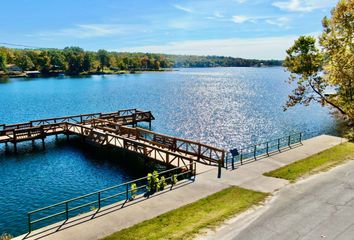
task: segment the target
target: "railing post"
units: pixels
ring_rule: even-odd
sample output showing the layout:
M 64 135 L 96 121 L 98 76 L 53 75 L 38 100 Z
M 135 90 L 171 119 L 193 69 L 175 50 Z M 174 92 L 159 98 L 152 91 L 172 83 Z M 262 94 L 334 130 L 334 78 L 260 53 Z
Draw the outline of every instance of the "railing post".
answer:
M 129 187 L 127 183 L 126 186 L 126 201 L 129 200 Z
M 269 155 L 269 142 L 266 142 L 266 151 L 268 157 Z
M 202 145 L 198 144 L 198 155 L 197 160 L 199 161 L 200 160 L 201 152 L 201 146 Z
M 234 164 L 234 156 L 232 154 L 232 170 L 234 170 L 235 169 Z
M 278 138 L 278 150 L 280 153 L 280 138 Z
M 220 161 L 218 161 L 218 178 L 221 178 L 221 170 L 222 166 Z
M 98 192 L 98 209 L 102 208 L 101 207 L 101 192 Z
M 257 145 L 254 145 L 254 158 L 256 161 L 256 157 Z
M 299 141 L 302 145 L 302 132 L 300 132 L 300 137 Z
M 31 216 L 29 212 L 28 215 L 28 232 L 30 233 L 32 231 L 31 222 Z
M 240 151 L 240 162 L 242 166 L 243 163 L 243 159 L 242 148 Z
M 222 159 L 222 167 L 226 167 L 224 166 L 228 164 L 226 163 L 225 165 L 225 159 L 226 161 L 225 156 L 225 152 L 226 151 L 222 150 L 221 161 Z
M 288 143 L 289 149 L 291 146 L 290 147 L 291 144 L 291 135 L 289 135 L 288 138 Z
M 66 207 L 66 220 L 70 219 L 69 218 L 69 209 L 68 202 L 65 203 Z
M 190 171 L 190 180 L 194 174 L 194 165 L 192 160 L 189 165 Z

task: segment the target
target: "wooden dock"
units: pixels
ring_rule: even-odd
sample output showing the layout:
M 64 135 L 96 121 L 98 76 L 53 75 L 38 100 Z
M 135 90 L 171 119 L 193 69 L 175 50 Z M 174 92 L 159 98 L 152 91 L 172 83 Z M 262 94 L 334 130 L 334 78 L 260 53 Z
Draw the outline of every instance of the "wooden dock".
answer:
M 189 165 L 193 162 L 197 162 L 205 164 L 218 166 L 219 170 L 218 176 L 220 177 L 221 173 L 221 168 L 224 164 L 225 150 L 197 142 L 157 133 L 152 131 L 136 127 L 139 122 L 148 122 L 151 129 L 151 121 L 155 119 L 150 111 L 142 111 L 135 109 L 127 109 L 109 113 L 97 113 L 36 120 L 24 123 L 14 124 L 8 125 L 4 124 L 0 125 L 0 142 L 5 144 L 12 143 L 16 152 L 17 150 L 17 143 L 25 141 L 34 141 L 38 139 L 42 140 L 43 148 L 45 145 L 45 137 L 50 136 L 64 134 L 69 138 L 69 135 L 77 135 L 100 145 L 106 145 L 116 147 L 140 154 L 168 165 L 178 166 Z M 126 126 L 131 125 L 131 127 Z

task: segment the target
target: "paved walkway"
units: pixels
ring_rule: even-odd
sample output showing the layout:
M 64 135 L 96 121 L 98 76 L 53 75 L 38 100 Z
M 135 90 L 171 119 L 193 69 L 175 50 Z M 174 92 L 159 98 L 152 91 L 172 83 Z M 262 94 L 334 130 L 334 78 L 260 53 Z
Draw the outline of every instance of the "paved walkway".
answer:
M 288 184 L 286 180 L 277 179 L 263 176 L 263 173 L 324 150 L 341 143 L 343 139 L 325 135 L 304 141 L 303 145 L 263 159 L 243 165 L 237 169 L 233 170 L 223 170 L 221 179 L 217 179 L 217 169 L 205 166 L 199 167 L 198 174 L 195 182 L 188 182 L 182 183 L 172 191 L 162 192 L 147 199 L 143 198 L 127 203 L 123 208 L 121 204 L 112 205 L 104 208 L 95 214 L 91 213 L 81 215 L 75 218 L 70 219 L 66 224 L 58 223 L 31 233 L 29 236 L 23 235 L 14 239 L 33 239 L 74 240 L 78 239 L 95 240 L 148 219 L 195 201 L 228 187 L 234 185 L 265 192 L 271 192 Z
M 354 161 L 350 161 L 327 172 L 321 173 L 290 185 L 282 189 L 264 206 L 230 220 L 215 232 L 199 238 L 206 240 L 271 240 L 295 240 L 299 239 L 304 240 L 314 240 L 318 239 L 337 240 L 354 240 Z

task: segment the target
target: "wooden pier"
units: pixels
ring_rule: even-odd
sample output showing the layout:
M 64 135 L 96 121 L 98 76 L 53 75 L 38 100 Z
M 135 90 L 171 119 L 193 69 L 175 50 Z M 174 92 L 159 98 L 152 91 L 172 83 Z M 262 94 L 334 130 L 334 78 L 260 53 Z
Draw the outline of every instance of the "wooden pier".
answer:
M 44 148 L 46 136 L 65 134 L 69 139 L 69 135 L 77 135 L 100 145 L 104 145 L 116 147 L 140 154 L 168 165 L 178 166 L 189 165 L 193 162 L 197 162 L 205 164 L 218 166 L 219 170 L 218 176 L 220 177 L 221 173 L 221 168 L 224 164 L 225 150 L 197 142 L 157 133 L 152 131 L 136 127 L 139 122 L 148 122 L 151 130 L 151 121 L 155 119 L 150 111 L 142 111 L 135 109 L 127 109 L 109 113 L 97 113 L 36 120 L 24 123 L 7 125 L 5 124 L 0 125 L 0 142 L 5 144 L 12 143 L 14 146 L 14 151 L 17 152 L 17 143 L 25 141 L 34 141 L 40 138 Z M 131 125 L 131 127 L 126 126 Z

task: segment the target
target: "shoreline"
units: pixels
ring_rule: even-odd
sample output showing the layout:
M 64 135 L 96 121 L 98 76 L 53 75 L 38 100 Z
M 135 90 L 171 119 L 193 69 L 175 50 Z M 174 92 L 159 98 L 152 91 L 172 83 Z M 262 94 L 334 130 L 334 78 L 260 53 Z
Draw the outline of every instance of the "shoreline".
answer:
M 176 71 L 172 69 L 162 69 L 160 70 L 129 70 L 115 71 L 95 72 L 84 72 L 76 74 L 71 73 L 59 72 L 55 72 L 42 74 L 38 74 L 34 76 L 29 76 L 24 72 L 19 73 L 15 74 L 16 73 L 6 74 L 0 74 L 0 79 L 19 78 L 33 78 L 48 77 L 69 76 L 75 77 L 76 76 L 81 76 L 102 75 L 112 75 L 131 74 L 135 74 L 153 72 L 167 72 Z
M 25 72 L 17 73 L 4 74 L 0 72 L 0 79 L 21 78 L 29 78 L 50 77 L 57 77 L 62 75 L 75 77 L 76 76 L 107 75 L 111 75 L 132 74 L 148 73 L 155 72 L 167 72 L 180 71 L 178 70 L 182 68 L 168 68 L 170 69 L 150 70 L 125 70 L 115 71 L 93 72 L 85 72 L 74 74 L 76 73 L 62 72 L 54 72 L 42 74 L 38 74 L 34 76 L 28 76 Z M 243 66 L 228 66 L 226 67 L 222 66 L 218 66 L 216 67 L 187 67 L 192 69 L 197 68 L 233 68 L 237 67 L 244 68 L 264 68 L 283 67 L 281 66 L 260 66 L 262 67 L 255 66 L 251 66 L 247 67 Z

